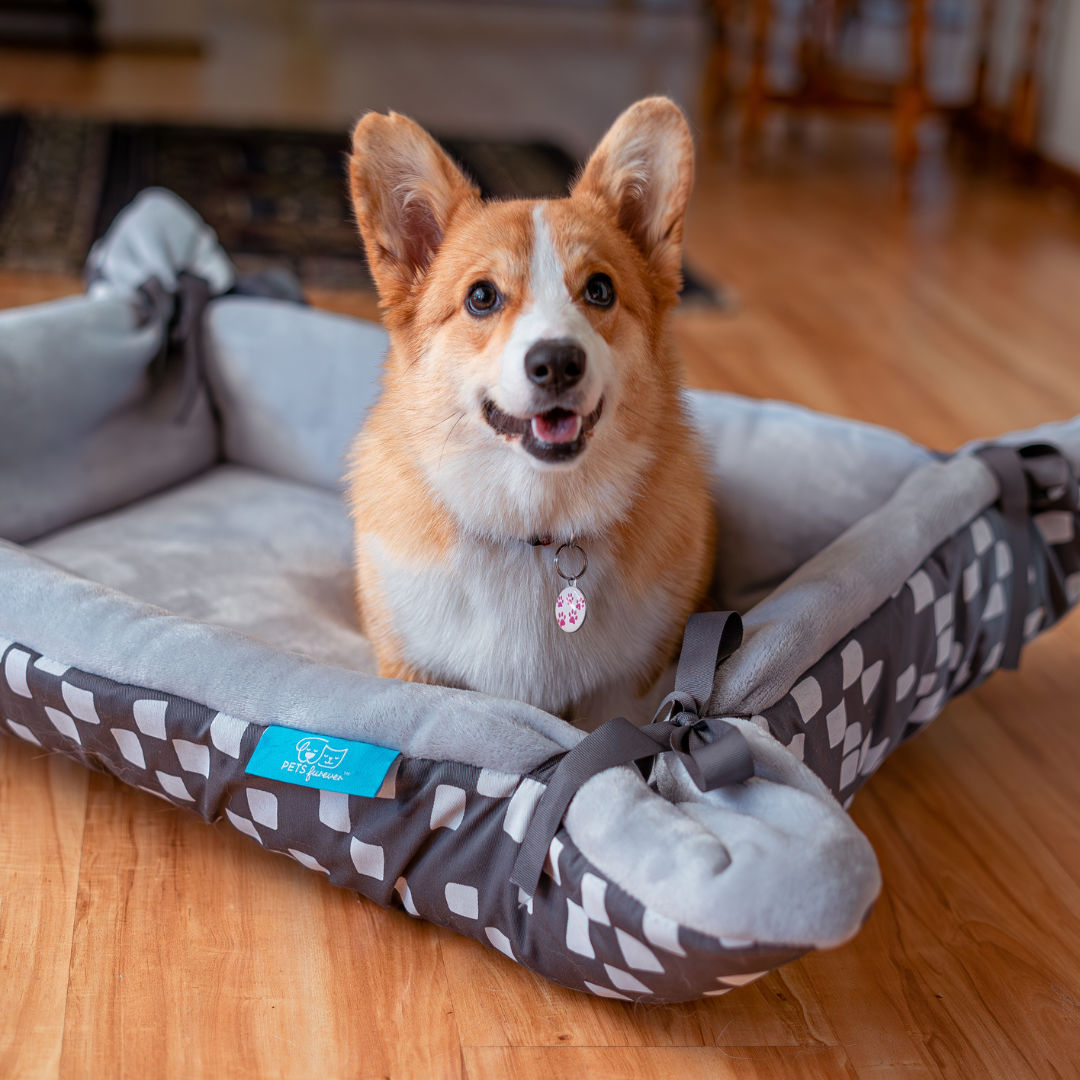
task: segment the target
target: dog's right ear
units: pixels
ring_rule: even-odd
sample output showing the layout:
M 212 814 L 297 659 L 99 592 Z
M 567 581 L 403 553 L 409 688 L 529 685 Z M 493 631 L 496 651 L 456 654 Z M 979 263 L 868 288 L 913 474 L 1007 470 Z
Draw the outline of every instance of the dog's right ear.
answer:
M 479 199 L 479 194 L 435 141 L 420 126 L 403 116 L 392 112 L 387 115 L 369 113 L 360 120 L 353 133 L 350 178 L 352 202 L 382 306 L 387 308 L 405 299 L 423 277 L 441 243 L 450 218 L 465 200 Z

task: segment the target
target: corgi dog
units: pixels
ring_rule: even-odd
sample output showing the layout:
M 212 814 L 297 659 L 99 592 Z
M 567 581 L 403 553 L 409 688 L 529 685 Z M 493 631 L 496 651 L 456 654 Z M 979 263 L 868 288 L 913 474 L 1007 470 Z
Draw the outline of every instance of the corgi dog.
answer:
M 676 656 L 686 619 L 701 605 L 711 576 L 714 526 L 703 447 L 687 416 L 667 323 L 679 291 L 683 224 L 693 179 L 693 144 L 685 117 L 669 99 L 651 97 L 627 109 L 600 143 L 567 198 L 482 202 L 477 190 L 429 135 L 403 115 L 367 114 L 354 129 L 350 170 L 352 199 L 390 341 L 381 394 L 354 443 L 348 485 L 355 537 L 360 624 L 374 645 L 381 676 L 435 683 L 518 699 L 565 718 L 610 688 L 645 694 Z

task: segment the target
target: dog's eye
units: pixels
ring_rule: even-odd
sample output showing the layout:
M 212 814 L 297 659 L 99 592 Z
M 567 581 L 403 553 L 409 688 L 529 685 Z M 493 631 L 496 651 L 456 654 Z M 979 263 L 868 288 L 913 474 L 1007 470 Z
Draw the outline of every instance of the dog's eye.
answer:
M 615 298 L 615 292 L 613 284 L 609 276 L 600 272 L 591 276 L 586 283 L 583 296 L 586 302 L 594 307 L 607 308 L 611 306 Z
M 500 305 L 501 297 L 494 285 L 487 281 L 481 281 L 472 285 L 466 298 L 465 305 L 470 314 L 477 316 L 482 316 L 488 314 Z

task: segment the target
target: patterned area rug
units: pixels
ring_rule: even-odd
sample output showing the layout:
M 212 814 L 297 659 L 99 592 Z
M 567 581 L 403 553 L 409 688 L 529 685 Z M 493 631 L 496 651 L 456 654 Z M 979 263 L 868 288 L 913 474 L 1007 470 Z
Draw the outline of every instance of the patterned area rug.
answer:
M 0 115 L 0 268 L 79 274 L 92 241 L 103 234 L 117 213 L 144 187 L 158 185 L 171 189 L 192 205 L 217 233 L 223 245 L 244 273 L 287 266 L 309 285 L 372 288 L 347 198 L 345 163 L 349 145 L 346 135 L 321 132 L 106 123 L 67 117 Z M 564 194 L 580 163 L 560 148 L 545 142 L 478 141 L 447 138 L 442 144 L 475 180 L 486 197 L 546 197 Z M 688 273 L 683 298 L 725 307 L 722 294 Z
M 101 189 L 109 152 L 109 129 L 104 125 L 57 118 L 44 118 L 28 121 L 16 116 L 0 118 L 0 267 L 60 273 L 79 273 L 94 235 Z

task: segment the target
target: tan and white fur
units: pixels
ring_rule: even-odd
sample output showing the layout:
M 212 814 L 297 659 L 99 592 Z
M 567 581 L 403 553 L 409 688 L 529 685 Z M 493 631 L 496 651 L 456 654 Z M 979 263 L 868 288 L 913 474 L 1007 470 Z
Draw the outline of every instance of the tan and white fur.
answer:
M 376 650 L 382 676 L 439 683 L 522 700 L 563 716 L 607 686 L 645 693 L 674 658 L 687 617 L 701 604 L 710 576 L 714 528 L 702 448 L 686 414 L 667 324 L 679 288 L 683 223 L 693 175 L 692 142 L 685 119 L 672 102 L 656 97 L 635 104 L 616 121 L 566 199 L 486 202 L 439 147 L 417 124 L 397 114 L 367 114 L 353 131 L 352 197 L 390 339 L 382 392 L 354 445 L 350 483 L 361 621 Z M 554 553 L 571 536 L 588 552 L 588 570 L 578 583 L 588 600 L 588 618 L 572 636 L 557 627 L 553 605 L 565 582 L 555 573 Z M 536 357 L 550 354 L 567 378 L 540 386 Z

